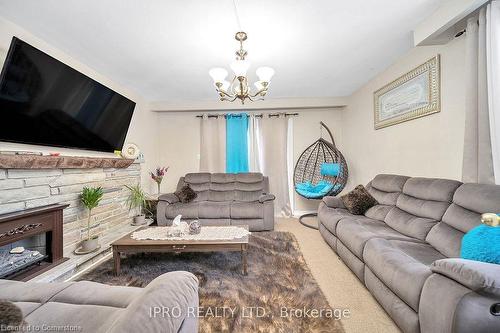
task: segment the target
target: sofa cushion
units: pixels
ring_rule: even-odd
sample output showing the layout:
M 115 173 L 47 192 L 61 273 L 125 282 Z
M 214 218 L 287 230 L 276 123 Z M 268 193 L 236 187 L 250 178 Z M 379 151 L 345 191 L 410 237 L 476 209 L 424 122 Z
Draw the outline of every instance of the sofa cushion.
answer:
M 132 301 L 126 310 L 120 310 L 122 315 L 114 321 L 112 327 L 106 332 L 111 333 L 163 332 L 196 332 L 196 325 L 189 328 L 189 325 L 194 325 L 191 321 L 196 319 L 191 310 L 199 305 L 198 292 L 198 281 L 196 277 L 190 273 L 182 271 L 164 273 L 152 281 L 143 289 L 141 294 Z M 151 316 L 151 308 L 157 306 L 164 309 L 170 309 L 170 314 Z M 88 331 L 91 332 L 100 332 L 104 330 Z M 172 309 L 176 309 L 175 316 Z M 188 326 L 184 330 L 182 326 Z
M 376 199 L 378 203 L 383 205 L 394 206 L 396 203 L 396 201 L 402 190 L 405 183 L 409 177 L 396 175 L 378 174 L 372 181 L 367 184 L 366 188 L 369 193 Z
M 184 178 L 184 182 L 191 184 L 198 184 L 209 183 L 211 180 L 211 174 L 209 173 L 187 173 Z
M 408 195 L 403 192 L 398 198 L 397 203 L 397 207 L 415 216 L 427 218 L 432 219 L 436 221 L 440 220 L 449 206 L 451 202 L 445 202 L 422 199 L 416 198 Z
M 235 190 L 234 193 L 234 200 L 237 201 L 246 202 L 250 202 L 259 201 L 259 199 L 262 195 L 262 190 L 253 191 L 249 191 Z
M 365 263 L 376 276 L 393 292 L 414 310 L 418 312 L 418 308 L 421 291 L 426 280 L 432 273 L 430 266 L 435 260 L 443 259 L 445 257 L 431 246 L 425 243 L 411 242 L 399 240 L 388 240 L 379 238 L 375 238 L 370 240 L 366 243 L 363 255 Z
M 426 241 L 437 249 L 447 257 L 460 257 L 461 242 L 463 235 L 471 229 L 480 224 L 480 214 L 487 212 L 500 212 L 500 186 L 496 185 L 474 184 L 462 184 L 455 192 L 453 198 L 453 202 L 446 211 L 440 223 L 433 227 L 427 236 Z
M 451 203 L 455 192 L 462 183 L 456 180 L 442 179 L 430 178 L 415 177 L 408 179 L 403 188 L 403 193 L 404 193 L 415 198 L 426 200 L 445 202 Z
M 258 202 L 231 202 L 231 219 L 259 219 L 263 218 L 264 212 L 263 213 L 264 207 L 263 203 Z
M 88 281 L 79 281 L 81 282 L 76 282 L 53 297 L 50 301 L 54 302 L 74 304 L 97 305 L 121 308 L 126 308 L 131 302 L 135 298 L 141 294 L 143 288 L 116 286 L 110 286 L 99 283 Z
M 231 206 L 230 202 L 216 202 L 206 201 L 204 202 L 200 202 L 199 205 L 198 217 L 206 219 L 229 219 L 231 210 L 230 207 Z
M 393 206 L 385 205 L 380 205 L 380 204 L 372 207 L 367 210 L 364 215 L 369 218 L 381 221 L 384 221 L 385 218 Z
M 327 206 L 324 202 L 321 202 L 318 209 L 318 218 L 320 223 L 330 232 L 336 236 L 336 231 L 337 223 L 342 219 L 347 217 L 351 217 L 355 216 L 351 214 L 345 209 L 335 208 L 331 208 Z
M 364 214 L 367 217 L 378 220 L 383 221 L 391 209 L 396 203 L 397 200 L 400 195 L 404 185 L 409 178 L 405 176 L 381 174 L 375 177 L 366 187 L 367 191 L 377 200 L 378 204 L 368 209 Z
M 237 182 L 244 183 L 261 183 L 263 180 L 263 175 L 260 173 L 239 173 L 235 175 L 235 179 Z
M 388 226 L 383 222 L 363 217 L 358 217 L 354 218 L 345 218 L 338 222 L 336 230 L 337 236 L 347 248 L 353 252 L 358 258 L 363 259 L 363 251 L 367 241 L 373 238 L 395 239 L 422 242 L 420 241 L 406 236 L 396 231 Z
M 81 305 L 53 302 L 48 302 L 30 313 L 25 319 L 28 325 L 44 327 L 58 326 L 61 327 L 67 326 L 84 328 L 83 332 L 106 332 L 125 309 L 105 306 L 91 305 Z
M 0 299 L 4 299 L 13 302 L 25 302 L 44 303 L 66 288 L 72 285 L 72 283 L 62 283 L 52 284 L 31 282 L 23 283 L 25 282 L 6 280 L 0 280 Z
M 217 191 L 211 190 L 209 191 L 208 192 L 208 200 L 211 201 L 221 202 L 228 201 L 233 201 L 235 196 L 235 195 L 234 191 Z
M 192 202 L 184 204 L 179 202 L 174 204 L 168 205 L 165 208 L 165 214 L 166 218 L 173 219 L 179 214 L 183 216 L 183 218 L 194 219 L 198 218 L 200 202 Z
M 431 229 L 440 220 L 451 203 L 455 191 L 462 183 L 452 180 L 414 177 L 407 180 L 403 188 L 402 194 L 398 198 L 396 202 L 396 206 L 389 212 L 384 220 L 387 224 L 396 230 L 408 236 L 424 240 Z
M 371 186 L 376 189 L 380 191 L 387 192 L 401 192 L 405 184 L 409 177 L 405 176 L 398 175 L 382 174 L 378 174 L 371 182 Z
M 14 304 L 20 308 L 23 315 L 23 318 L 27 316 L 32 312 L 42 305 L 41 303 L 31 302 L 13 302 Z
M 225 183 L 217 183 L 213 182 L 209 184 L 209 188 L 210 190 L 219 191 L 234 191 L 236 184 L 235 182 Z
M 230 183 L 234 183 L 235 181 L 235 174 L 229 173 L 213 173 L 212 175 L 211 173 L 210 180 L 208 180 L 212 183 L 217 183 L 221 184 Z
M 437 222 L 436 220 L 422 217 L 416 216 L 405 211 L 397 207 L 393 207 L 389 212 L 386 217 L 384 221 L 392 228 L 405 235 L 422 240 L 426 240 L 425 239 L 428 233 L 431 229 Z
M 183 186 L 187 185 L 197 193 L 203 192 L 204 191 L 208 191 L 210 188 L 210 183 L 184 183 L 186 184 L 177 189 L 181 189 Z
M 401 192 L 384 192 L 379 190 L 372 186 L 372 183 L 368 183 L 366 187 L 367 191 L 376 199 L 379 204 L 394 206 Z

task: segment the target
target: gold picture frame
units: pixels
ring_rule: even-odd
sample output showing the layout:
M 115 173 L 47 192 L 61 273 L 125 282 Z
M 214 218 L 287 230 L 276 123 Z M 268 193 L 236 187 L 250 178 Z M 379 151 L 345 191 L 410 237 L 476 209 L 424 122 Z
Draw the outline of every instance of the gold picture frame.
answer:
M 439 112 L 441 108 L 440 85 L 440 56 L 439 54 L 424 63 L 374 92 L 374 129 L 380 129 Z

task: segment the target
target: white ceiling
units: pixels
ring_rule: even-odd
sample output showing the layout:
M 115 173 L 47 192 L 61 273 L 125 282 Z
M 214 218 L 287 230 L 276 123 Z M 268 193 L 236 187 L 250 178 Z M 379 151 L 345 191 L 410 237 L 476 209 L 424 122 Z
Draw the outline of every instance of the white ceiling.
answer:
M 207 72 L 211 67 L 220 66 L 228 68 L 238 44 L 233 38 L 237 28 L 232 0 L 83 0 L 0 0 L 0 15 L 24 28 L 113 80 L 137 92 L 150 101 L 215 99 L 216 95 Z M 276 74 L 272 82 L 269 97 L 324 97 L 349 95 L 386 67 L 412 47 L 411 32 L 419 22 L 436 10 L 442 0 L 237 0 L 243 30 L 250 36 L 246 44 L 252 66 L 250 70 L 253 76 L 258 66 L 267 65 L 275 68 Z

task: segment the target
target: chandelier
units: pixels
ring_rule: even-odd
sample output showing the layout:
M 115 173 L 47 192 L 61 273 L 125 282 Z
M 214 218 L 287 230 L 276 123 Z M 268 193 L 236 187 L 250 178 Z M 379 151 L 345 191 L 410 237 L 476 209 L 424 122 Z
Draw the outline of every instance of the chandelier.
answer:
M 219 67 L 210 69 L 209 74 L 212 78 L 221 101 L 228 101 L 232 102 L 239 99 L 243 105 L 246 99 L 252 101 L 263 100 L 268 90 L 271 78 L 274 74 L 274 70 L 269 67 L 260 67 L 256 70 L 256 74 L 259 80 L 254 83 L 255 90 L 250 87 L 247 74 L 250 64 L 246 59 L 248 52 L 243 49 L 243 42 L 248 39 L 247 33 L 241 31 L 241 27 L 235 1 L 233 1 L 234 4 L 236 17 L 240 31 L 235 34 L 235 38 L 240 44 L 239 50 L 236 51 L 236 60 L 231 63 L 230 67 L 234 74 L 230 81 L 226 79 L 228 76 L 228 70 Z

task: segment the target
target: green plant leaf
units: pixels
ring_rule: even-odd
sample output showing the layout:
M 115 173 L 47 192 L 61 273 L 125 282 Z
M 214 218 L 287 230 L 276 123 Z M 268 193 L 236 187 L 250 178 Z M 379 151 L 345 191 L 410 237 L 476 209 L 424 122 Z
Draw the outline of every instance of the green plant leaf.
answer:
M 146 195 L 144 191 L 142 189 L 140 185 L 136 185 L 132 186 L 125 185 L 126 188 L 129 189 L 130 193 L 128 199 L 127 198 L 127 203 L 129 207 L 129 211 L 135 208 L 139 208 L 140 210 L 141 215 L 142 213 L 142 208 L 145 207 L 146 203 Z
M 98 206 L 103 196 L 103 189 L 100 187 L 84 187 L 81 193 L 81 201 L 84 206 L 88 209 L 91 210 Z

